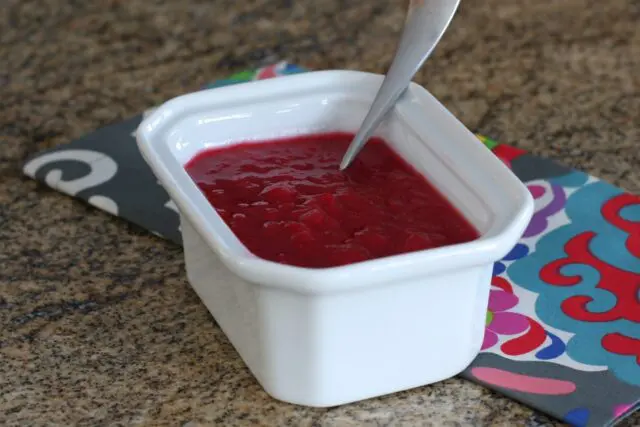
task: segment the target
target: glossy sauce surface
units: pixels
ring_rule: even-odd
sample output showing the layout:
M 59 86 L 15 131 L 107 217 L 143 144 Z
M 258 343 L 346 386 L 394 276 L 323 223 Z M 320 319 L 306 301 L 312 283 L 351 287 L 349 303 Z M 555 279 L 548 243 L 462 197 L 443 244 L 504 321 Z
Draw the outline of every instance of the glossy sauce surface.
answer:
M 471 241 L 478 238 L 478 232 L 427 180 L 396 154 L 382 139 L 371 139 L 351 166 L 344 173 L 338 170 L 339 161 L 354 135 L 343 133 L 332 133 L 256 143 L 245 143 L 201 152 L 184 167 L 213 206 L 244 245 L 255 255 L 273 261 L 302 267 L 325 268 L 414 251 Z

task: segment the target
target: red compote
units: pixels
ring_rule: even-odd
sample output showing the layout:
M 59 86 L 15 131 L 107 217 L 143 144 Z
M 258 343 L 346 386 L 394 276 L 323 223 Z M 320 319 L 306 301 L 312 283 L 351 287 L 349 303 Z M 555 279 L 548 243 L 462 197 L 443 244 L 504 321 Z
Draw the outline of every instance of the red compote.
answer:
M 301 267 L 322 268 L 343 265 L 365 260 L 470 241 L 478 237 L 478 233 L 450 203 L 416 171 L 396 154 L 380 139 L 371 139 L 346 172 L 338 171 L 338 165 L 353 135 L 344 133 L 332 133 L 257 143 L 247 143 L 201 152 L 186 165 L 186 170 L 239 239 L 253 254 L 268 260 Z

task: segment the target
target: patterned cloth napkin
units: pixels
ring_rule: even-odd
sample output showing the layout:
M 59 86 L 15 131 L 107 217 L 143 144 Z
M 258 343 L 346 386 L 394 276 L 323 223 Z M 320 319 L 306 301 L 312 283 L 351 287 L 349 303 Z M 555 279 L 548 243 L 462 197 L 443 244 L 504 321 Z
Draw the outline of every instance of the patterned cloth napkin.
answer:
M 506 164 L 527 185 L 535 200 L 535 214 L 521 240 L 503 260 L 495 264 L 482 352 L 462 376 L 573 425 L 580 426 L 607 426 L 615 424 L 640 406 L 640 198 L 588 175 L 478 135 L 479 140 Z M 98 130 L 72 143 L 39 153 L 25 164 L 23 173 L 65 194 L 79 198 L 114 215 L 120 216 L 180 245 L 179 220 L 175 207 L 142 158 L 134 140 L 134 131 L 147 112 L 139 116 Z M 211 88 L 305 71 L 285 62 L 255 70 L 240 73 L 206 87 Z

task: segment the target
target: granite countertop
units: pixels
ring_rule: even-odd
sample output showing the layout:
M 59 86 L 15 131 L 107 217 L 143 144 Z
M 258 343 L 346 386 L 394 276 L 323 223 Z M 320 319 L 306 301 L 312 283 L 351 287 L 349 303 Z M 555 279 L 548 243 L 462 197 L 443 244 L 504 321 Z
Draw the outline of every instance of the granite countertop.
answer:
M 345 68 L 383 72 L 390 59 L 403 18 L 405 2 L 379 0 L 359 1 L 329 0 L 182 0 L 134 0 L 86 1 L 62 0 L 4 0 L 0 13 L 0 288 L 0 424 L 9 426 L 68 425 L 180 425 L 410 426 L 552 426 L 555 422 L 519 404 L 458 378 L 427 387 L 333 409 L 302 408 L 274 401 L 261 390 L 186 281 L 180 248 L 21 176 L 23 159 L 38 150 L 67 142 L 103 125 L 129 117 L 148 107 L 235 71 L 282 59 L 314 68 Z M 640 193 L 640 127 L 640 4 L 634 0 L 610 0 L 605 4 L 591 0 L 548 0 L 526 1 L 486 0 L 482 2 L 465 1 L 438 50 L 417 78 L 469 127 L 500 140 L 558 160 L 604 178 L 635 193 Z M 639 415 L 625 425 L 640 425 Z

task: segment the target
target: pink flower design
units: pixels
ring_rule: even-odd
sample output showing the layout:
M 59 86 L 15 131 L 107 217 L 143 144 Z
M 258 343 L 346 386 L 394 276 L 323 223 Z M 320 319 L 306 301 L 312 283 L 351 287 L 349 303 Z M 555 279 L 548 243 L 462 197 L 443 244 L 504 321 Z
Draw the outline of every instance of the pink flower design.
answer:
M 519 301 L 518 297 L 512 293 L 499 289 L 492 289 L 490 293 L 489 302 L 485 326 L 486 324 L 484 339 L 481 350 L 485 350 L 494 346 L 499 340 L 499 335 L 516 335 L 525 332 L 529 327 L 529 321 L 527 317 L 519 313 L 506 311 L 516 306 Z

